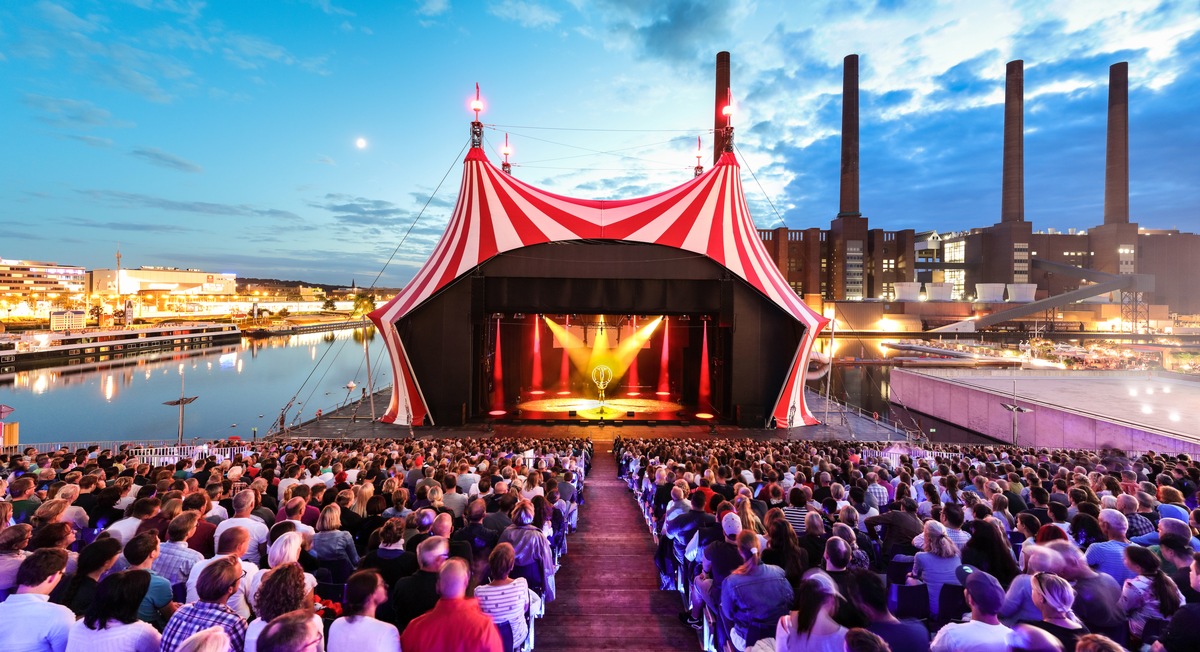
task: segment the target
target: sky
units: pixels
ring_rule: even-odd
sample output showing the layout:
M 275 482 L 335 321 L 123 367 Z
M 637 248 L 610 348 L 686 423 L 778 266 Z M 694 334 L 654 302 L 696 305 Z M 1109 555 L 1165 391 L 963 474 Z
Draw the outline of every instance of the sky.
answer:
M 714 62 L 718 50 L 731 51 L 735 138 L 750 210 L 762 228 L 827 228 L 838 209 L 842 58 L 861 55 L 861 208 L 874 228 L 950 231 L 999 222 L 1005 62 L 1025 60 L 1025 212 L 1036 229 L 1084 229 L 1102 223 L 1108 66 L 1129 61 L 1131 219 L 1144 227 L 1200 232 L 1200 7 L 1192 0 L 1010 2 L 906 0 L 775 1 L 639 0 L 420 0 L 415 2 L 114 0 L 25 0 L 0 4 L 0 256 L 112 269 L 119 246 L 125 266 L 157 265 L 336 284 L 400 286 L 412 277 L 442 234 L 457 195 L 476 82 L 482 90 L 486 152 L 495 163 L 507 135 L 514 175 L 556 193 L 589 198 L 626 198 L 652 194 L 690 179 L 699 137 L 705 166 L 711 165 Z

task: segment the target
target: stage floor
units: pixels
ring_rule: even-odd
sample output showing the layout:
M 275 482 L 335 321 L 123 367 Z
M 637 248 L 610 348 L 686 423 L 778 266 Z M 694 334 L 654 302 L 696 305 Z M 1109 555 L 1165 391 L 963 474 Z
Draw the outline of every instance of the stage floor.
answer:
M 596 398 L 587 396 L 546 394 L 521 401 L 512 409 L 501 415 L 491 415 L 500 420 L 563 420 L 618 421 L 705 421 L 713 416 L 698 416 L 695 411 L 666 396 L 637 396 L 619 395 L 607 397 L 603 406 Z

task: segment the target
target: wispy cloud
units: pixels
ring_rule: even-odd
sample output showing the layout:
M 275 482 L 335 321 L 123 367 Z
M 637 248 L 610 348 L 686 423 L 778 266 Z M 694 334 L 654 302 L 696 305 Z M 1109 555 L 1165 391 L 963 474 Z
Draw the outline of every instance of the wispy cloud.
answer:
M 198 165 L 175 155 L 152 147 L 137 147 L 130 151 L 129 155 L 144 161 L 158 166 L 190 173 L 199 173 L 204 170 Z
M 115 120 L 109 111 L 96 105 L 89 101 L 65 98 L 57 98 L 33 94 L 25 94 L 21 101 L 27 106 L 37 112 L 37 119 L 45 123 L 60 127 L 83 129 L 102 127 L 128 127 L 133 125 L 125 121 Z
M 449 10 L 450 6 L 449 0 L 417 0 L 416 14 L 431 17 L 443 14 Z
M 294 223 L 288 228 L 294 228 L 305 221 L 302 217 L 290 211 L 271 208 L 265 208 L 242 204 L 233 204 L 198 201 L 181 201 L 141 194 L 109 190 L 79 190 L 78 193 L 93 200 L 121 208 L 154 209 L 174 212 L 193 213 L 209 215 L 258 217 L 282 220 Z
M 336 166 L 335 160 L 330 157 L 325 155 L 321 155 L 316 158 L 316 162 L 325 165 Z
M 487 11 L 497 17 L 520 25 L 527 28 L 541 28 L 554 26 L 560 22 L 561 18 L 560 14 L 545 6 L 528 0 L 498 0 L 488 5 Z
M 89 146 L 99 148 L 109 148 L 115 144 L 111 139 L 89 135 L 69 134 L 66 137 L 83 143 Z
M 56 219 L 58 222 L 74 228 L 85 228 L 112 231 L 125 231 L 163 233 L 183 233 L 196 232 L 197 230 L 192 228 L 160 222 L 107 221 L 70 217 Z

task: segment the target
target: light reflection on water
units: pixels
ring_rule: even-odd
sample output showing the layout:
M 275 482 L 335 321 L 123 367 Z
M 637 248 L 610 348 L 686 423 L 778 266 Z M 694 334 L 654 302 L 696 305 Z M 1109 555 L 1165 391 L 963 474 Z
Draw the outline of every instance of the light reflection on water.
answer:
M 96 361 L 91 364 L 33 370 L 0 376 L 0 403 L 16 409 L 6 421 L 19 422 L 21 443 L 131 439 L 175 439 L 179 411 L 162 403 L 180 397 L 182 376 L 184 394 L 200 398 L 185 409 L 185 437 L 207 439 L 237 435 L 250 440 L 253 427 L 263 436 L 293 395 L 305 420 L 319 408 L 328 413 L 349 396 L 345 385 L 352 380 L 360 387 L 367 387 L 362 329 L 348 330 L 241 341 L 200 350 L 165 351 L 119 360 Z M 390 367 L 381 342 L 370 328 L 372 368 L 376 386 L 390 384 Z M 288 419 L 297 414 L 294 406 Z

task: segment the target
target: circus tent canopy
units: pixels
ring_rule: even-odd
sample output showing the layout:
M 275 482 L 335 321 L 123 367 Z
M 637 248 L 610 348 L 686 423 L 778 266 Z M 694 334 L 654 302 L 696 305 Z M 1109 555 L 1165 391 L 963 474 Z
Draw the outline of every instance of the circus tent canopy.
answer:
M 465 157 L 463 178 L 454 212 L 438 245 L 410 283 L 389 302 L 369 315 L 385 339 L 393 370 L 393 394 L 383 421 L 416 425 L 430 423 L 429 408 L 394 324 L 452 283 L 499 254 L 542 243 L 588 240 L 617 241 L 655 244 L 704 255 L 735 274 L 805 328 L 797 350 L 779 351 L 780 356 L 793 356 L 788 375 L 769 414 L 780 428 L 816 424 L 803 399 L 804 375 L 815 337 L 828 321 L 808 307 L 791 288 L 765 250 L 747 207 L 740 178 L 740 168 L 732 152 L 725 152 L 711 170 L 672 189 L 643 198 L 618 200 L 588 200 L 565 197 L 547 192 L 506 174 L 490 163 L 482 149 L 474 146 Z

